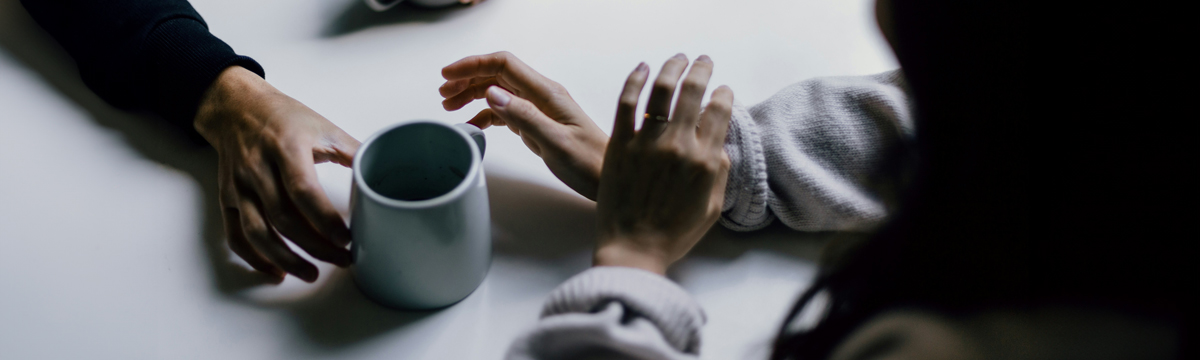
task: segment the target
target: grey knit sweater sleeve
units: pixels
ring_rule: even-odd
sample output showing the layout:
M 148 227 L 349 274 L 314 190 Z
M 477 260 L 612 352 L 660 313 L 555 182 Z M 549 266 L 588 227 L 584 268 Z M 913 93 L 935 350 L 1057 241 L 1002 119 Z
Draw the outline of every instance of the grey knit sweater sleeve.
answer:
M 895 204 L 896 179 L 890 176 L 883 165 L 895 159 L 914 135 L 911 105 L 906 84 L 900 70 L 870 76 L 817 78 L 790 85 L 767 100 L 750 108 L 735 104 L 726 146 L 731 165 L 721 223 L 724 227 L 739 231 L 757 230 L 769 225 L 777 218 L 790 228 L 803 231 L 868 230 L 881 223 Z
M 561 359 L 641 359 L 672 360 L 696 359 L 700 348 L 700 330 L 706 319 L 702 309 L 687 292 L 665 277 L 639 269 L 620 267 L 594 267 L 567 280 L 550 294 L 537 325 L 517 338 L 506 355 L 506 360 Z

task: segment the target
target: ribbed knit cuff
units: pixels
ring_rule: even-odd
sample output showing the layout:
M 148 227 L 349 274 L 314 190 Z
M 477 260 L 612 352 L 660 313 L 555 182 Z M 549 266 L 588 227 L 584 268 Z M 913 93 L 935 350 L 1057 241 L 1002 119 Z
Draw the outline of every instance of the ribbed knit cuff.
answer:
M 730 126 L 725 143 L 725 148 L 731 163 L 726 189 L 720 224 L 734 231 L 751 231 L 766 227 L 774 220 L 774 216 L 768 211 L 769 185 L 767 181 L 767 170 L 760 137 L 757 126 L 748 110 L 742 104 L 735 102 L 732 111 Z
M 149 33 L 141 53 L 146 68 L 144 73 L 148 84 L 148 97 L 151 101 L 149 108 L 172 123 L 190 130 L 202 96 L 221 72 L 227 67 L 237 65 L 265 77 L 264 69 L 251 58 L 237 55 L 231 47 L 210 33 L 204 23 L 190 18 L 174 18 L 161 23 Z
M 647 319 L 659 329 L 668 343 L 681 352 L 697 354 L 700 346 L 700 329 L 707 320 L 703 310 L 686 291 L 670 280 L 657 274 L 635 268 L 611 267 L 594 267 L 571 278 L 552 291 L 542 311 L 542 318 L 567 313 L 589 313 L 601 311 L 605 305 L 615 301 L 620 302 L 632 312 Z

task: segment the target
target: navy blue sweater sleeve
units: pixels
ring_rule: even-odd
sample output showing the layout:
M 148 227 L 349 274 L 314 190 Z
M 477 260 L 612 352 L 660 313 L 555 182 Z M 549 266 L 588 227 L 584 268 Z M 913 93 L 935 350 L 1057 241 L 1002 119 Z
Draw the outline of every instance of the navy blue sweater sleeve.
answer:
M 37 23 L 59 42 L 75 60 L 84 83 L 104 100 L 117 107 L 132 110 L 145 110 L 159 115 L 170 122 L 190 130 L 201 96 L 224 68 L 237 65 L 264 76 L 263 68 L 251 58 L 237 55 L 230 46 L 211 34 L 202 18 L 186 0 L 20 0 Z

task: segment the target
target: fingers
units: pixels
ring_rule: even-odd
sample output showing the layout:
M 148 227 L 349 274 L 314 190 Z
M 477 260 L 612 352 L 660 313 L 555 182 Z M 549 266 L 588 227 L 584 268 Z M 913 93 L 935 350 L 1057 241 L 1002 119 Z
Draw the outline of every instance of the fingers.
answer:
M 312 158 L 314 163 L 334 162 L 345 167 L 353 167 L 353 159 L 358 149 L 362 145 L 359 141 L 343 131 L 339 128 L 334 127 L 334 131 L 326 131 L 325 135 L 327 146 L 315 146 L 312 151 Z
M 646 112 L 650 118 L 644 120 L 639 136 L 648 139 L 657 138 L 665 127 L 666 123 L 665 119 L 670 116 L 671 103 L 676 86 L 688 63 L 686 57 L 680 53 L 667 60 L 654 83 L 646 107 Z
M 329 157 L 328 160 L 348 168 L 353 166 L 353 159 L 362 143 L 345 132 L 338 129 L 338 134 L 333 145 L 333 156 Z M 323 161 L 314 154 L 314 161 L 319 162 Z
M 254 179 L 245 182 L 253 183 L 256 197 L 260 202 L 260 207 L 272 227 L 315 258 L 341 266 L 347 266 L 350 262 L 350 254 L 344 247 L 344 243 L 339 246 L 326 237 L 325 232 L 321 231 L 314 227 L 315 219 L 305 215 L 297 207 L 289 194 L 281 194 L 281 186 L 277 185 L 284 183 L 280 174 L 270 170 L 263 170 L 264 173 L 255 174 Z
M 444 99 L 458 94 L 469 87 L 477 78 L 471 79 L 463 79 L 448 81 L 439 87 L 439 93 Z
M 312 282 L 316 280 L 319 273 L 316 267 L 293 252 L 288 247 L 271 228 L 260 210 L 260 206 L 253 201 L 249 200 L 250 196 L 242 191 L 238 207 L 239 221 L 243 231 L 243 235 L 254 248 L 267 259 L 287 272 L 307 282 Z
M 249 242 L 244 235 L 240 220 L 240 216 L 239 211 L 235 208 L 223 208 L 223 215 L 228 245 L 231 251 L 242 259 L 254 269 L 274 278 L 278 281 L 282 280 L 286 273 L 281 269 L 259 253 Z
M 450 64 L 442 69 L 442 74 L 445 79 L 450 81 L 483 77 L 499 77 L 518 86 L 523 86 L 529 84 L 537 84 L 542 76 L 509 52 L 503 51 L 491 54 L 470 56 Z
M 468 123 L 473 125 L 483 130 L 491 126 L 505 126 L 506 124 L 503 119 L 496 115 L 492 109 L 486 108 L 477 113 Z
M 219 191 L 219 201 L 222 211 L 225 232 L 230 250 L 244 260 L 253 268 L 281 281 L 286 273 L 257 251 L 249 242 L 244 233 L 240 218 L 238 207 L 241 203 L 240 197 L 237 190 L 236 182 L 232 173 L 227 167 L 222 166 L 218 171 Z
M 727 86 L 722 85 L 713 91 L 710 101 L 702 115 L 699 135 L 702 143 L 707 144 L 710 148 L 723 149 L 723 147 L 731 118 L 732 105 L 734 97 L 731 89 Z
M 644 62 L 638 65 L 628 77 L 619 99 L 612 135 L 612 141 L 616 141 L 617 144 L 624 144 L 634 137 L 635 132 L 634 128 L 637 115 L 637 110 L 638 100 L 648 78 L 649 68 Z
M 460 91 L 455 94 L 451 95 L 442 102 L 445 110 L 452 111 L 457 110 L 477 99 L 484 98 L 487 89 L 493 86 L 497 86 L 498 82 L 495 77 L 490 78 L 468 81 L 469 84 Z
M 680 93 L 668 128 L 690 135 L 695 137 L 695 129 L 700 116 L 700 109 L 707 86 L 712 73 L 713 63 L 707 55 L 700 55 L 693 63 L 680 88 Z
M 545 138 L 546 134 L 559 125 L 556 121 L 548 117 L 529 101 L 513 95 L 507 91 L 497 86 L 493 86 L 487 90 L 487 101 L 494 115 L 500 118 L 510 128 L 517 128 L 524 139 L 529 136 L 533 136 L 536 143 Z
M 287 236 L 312 255 L 322 260 L 341 265 L 349 264 L 349 253 L 344 248 L 350 241 L 350 233 L 340 214 L 328 199 L 318 180 L 310 152 L 297 149 L 280 155 L 277 161 L 279 165 L 279 181 L 286 192 L 287 198 L 306 219 L 296 219 L 297 222 L 307 221 L 325 239 L 312 239 L 313 243 L 302 243 L 297 239 Z

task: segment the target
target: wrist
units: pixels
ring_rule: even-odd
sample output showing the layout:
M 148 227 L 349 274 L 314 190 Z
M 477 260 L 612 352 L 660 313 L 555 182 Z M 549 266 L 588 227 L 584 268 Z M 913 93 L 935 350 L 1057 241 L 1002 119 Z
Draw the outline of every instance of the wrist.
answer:
M 666 274 L 666 269 L 669 264 L 662 255 L 652 250 L 631 245 L 630 241 L 602 241 L 595 252 L 593 258 L 593 266 L 614 266 L 636 268 L 662 275 Z
M 577 168 L 583 169 L 584 173 L 584 179 L 580 179 L 586 184 L 583 188 L 577 190 L 585 197 L 593 201 L 597 200 L 599 185 L 609 138 L 606 134 L 599 130 L 590 119 L 585 118 L 594 128 L 587 136 L 579 140 L 586 150 L 577 154 Z
M 211 143 L 215 140 L 211 136 L 220 128 L 217 124 L 220 119 L 233 118 L 231 112 L 236 112 L 240 105 L 256 102 L 256 98 L 273 90 L 259 75 L 237 65 L 225 68 L 212 83 L 201 98 L 193 124 L 194 128 Z

